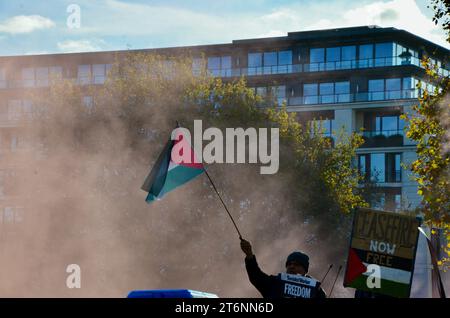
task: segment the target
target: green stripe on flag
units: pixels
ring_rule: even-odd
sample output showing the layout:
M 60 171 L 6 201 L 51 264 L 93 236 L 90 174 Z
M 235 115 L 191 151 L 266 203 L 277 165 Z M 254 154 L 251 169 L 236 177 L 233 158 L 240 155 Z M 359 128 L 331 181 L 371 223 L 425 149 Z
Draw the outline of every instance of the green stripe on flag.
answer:
M 361 275 L 352 281 L 348 286 L 354 288 L 365 291 L 401 298 L 408 298 L 410 293 L 410 285 L 391 281 L 389 280 L 381 279 L 380 284 L 381 288 L 371 288 L 373 289 L 367 287 L 367 280 L 368 276 Z
M 152 201 L 163 196 L 177 187 L 189 181 L 205 171 L 202 169 L 192 168 L 181 165 L 178 165 L 172 169 L 170 169 L 167 173 L 166 179 L 163 187 L 157 197 L 149 193 L 146 200 L 148 202 Z

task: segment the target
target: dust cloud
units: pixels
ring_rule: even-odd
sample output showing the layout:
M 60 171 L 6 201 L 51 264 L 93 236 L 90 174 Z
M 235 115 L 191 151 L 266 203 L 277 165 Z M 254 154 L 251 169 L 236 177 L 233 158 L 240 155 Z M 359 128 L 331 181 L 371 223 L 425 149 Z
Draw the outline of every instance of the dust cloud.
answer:
M 190 124 L 196 113 L 185 108 L 184 91 L 197 82 L 178 61 L 159 67 L 154 58 L 128 57 L 111 74 L 120 74 L 100 88 L 92 89 L 65 81 L 57 81 L 47 90 L 31 93 L 35 109 L 34 120 L 18 128 L 28 146 L 6 158 L 7 164 L 16 168 L 12 196 L 17 204 L 24 207 L 22 217 L 15 222 L 2 222 L 0 229 L 0 297 L 126 297 L 131 290 L 152 289 L 190 289 L 213 293 L 223 297 L 261 297 L 248 280 L 244 264 L 244 255 L 240 249 L 238 236 L 229 218 L 204 174 L 149 205 L 145 201 L 146 194 L 140 187 L 175 125 L 175 120 Z M 243 237 L 251 242 L 261 268 L 267 273 L 274 274 L 284 270 L 285 259 L 293 250 L 301 250 L 310 255 L 310 274 L 321 280 L 330 263 L 335 265 L 322 286 L 329 293 L 339 265 L 344 265 L 348 243 L 348 228 L 337 231 L 325 232 L 319 221 L 296 209 L 291 194 L 301 195 L 302 189 L 292 189 L 292 176 L 286 172 L 275 175 L 260 175 L 258 165 L 217 164 L 206 167 L 235 219 Z M 66 267 L 77 263 L 81 269 L 81 289 L 68 289 Z M 354 290 L 342 288 L 343 269 L 333 292 L 333 297 L 351 297 Z M 85 96 L 92 96 L 92 102 L 86 103 Z

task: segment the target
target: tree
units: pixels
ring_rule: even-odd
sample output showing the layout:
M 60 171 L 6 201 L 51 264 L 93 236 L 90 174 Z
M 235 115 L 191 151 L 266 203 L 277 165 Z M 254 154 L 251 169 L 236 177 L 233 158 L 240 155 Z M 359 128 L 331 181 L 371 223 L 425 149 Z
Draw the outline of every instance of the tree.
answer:
M 425 222 L 432 228 L 441 228 L 448 242 L 444 250 L 450 257 L 450 159 L 449 136 L 450 120 L 450 80 L 449 76 L 444 77 L 438 74 L 438 66 L 431 63 L 431 59 L 425 57 L 422 62 L 430 81 L 436 85 L 436 90 L 428 91 L 424 85 L 419 83 L 418 87 L 423 93 L 419 100 L 419 104 L 412 107 L 416 113 L 402 116 L 408 123 L 407 137 L 417 142 L 417 159 L 412 163 L 410 168 L 418 185 L 418 193 L 422 198 L 421 209 L 425 216 Z M 449 1 L 431 0 L 435 14 L 432 20 L 437 24 L 441 23 L 447 34 L 447 41 L 450 42 L 450 5 Z M 450 258 L 444 256 L 439 263 L 448 266 Z

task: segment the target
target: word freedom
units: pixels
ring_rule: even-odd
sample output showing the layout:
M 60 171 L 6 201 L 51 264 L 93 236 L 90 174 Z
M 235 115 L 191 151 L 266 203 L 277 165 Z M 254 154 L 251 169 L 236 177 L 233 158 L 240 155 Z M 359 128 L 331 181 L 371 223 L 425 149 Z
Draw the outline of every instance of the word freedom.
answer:
M 268 147 L 268 128 L 259 128 L 258 131 L 252 127 L 245 130 L 242 128 L 225 128 L 225 146 L 223 133 L 220 129 L 213 127 L 208 128 L 203 132 L 201 120 L 194 120 L 194 141 L 193 143 L 194 153 L 192 153 L 192 140 L 190 130 L 180 127 L 173 130 L 171 136 L 172 140 L 178 141 L 173 147 L 171 156 L 173 161 L 178 164 L 183 163 L 191 164 L 192 163 L 246 163 L 247 146 L 246 139 L 248 139 L 248 163 L 260 163 L 267 166 L 260 167 L 260 174 L 274 174 L 278 172 L 279 166 L 279 128 L 271 128 L 270 137 L 270 155 Z M 203 140 L 210 142 L 203 147 Z M 188 142 L 179 142 L 184 139 Z

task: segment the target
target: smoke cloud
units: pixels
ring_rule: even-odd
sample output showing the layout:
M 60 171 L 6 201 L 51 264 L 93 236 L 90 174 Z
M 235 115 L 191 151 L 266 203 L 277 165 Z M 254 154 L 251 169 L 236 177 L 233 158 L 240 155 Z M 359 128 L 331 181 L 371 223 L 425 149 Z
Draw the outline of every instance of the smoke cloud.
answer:
M 12 222 L 2 221 L 0 236 L 0 296 L 5 297 L 124 297 L 133 289 L 191 289 L 214 293 L 222 297 L 261 297 L 248 280 L 237 233 L 206 177 L 202 175 L 150 205 L 145 203 L 145 194 L 140 187 L 175 125 L 175 120 L 191 125 L 195 112 L 187 111 L 184 98 L 186 89 L 197 83 L 183 63 L 176 61 L 169 65 L 157 62 L 157 57 L 125 57 L 112 71 L 113 77 L 102 87 L 93 89 L 58 80 L 48 89 L 23 98 L 32 99 L 35 110 L 34 118 L 28 125 L 10 129 L 12 133 L 20 133 L 27 146 L 8 157 L 7 165 L 15 167 L 16 173 L 10 193 L 24 209 L 22 218 Z M 311 218 L 307 211 L 298 211 L 291 195 L 301 196 L 302 189 L 294 189 L 291 173 L 283 172 L 273 175 L 260 175 L 258 165 L 239 164 L 209 165 L 209 172 L 234 217 L 243 237 L 251 242 L 261 268 L 270 275 L 284 270 L 285 259 L 293 250 L 301 250 L 310 255 L 310 274 L 321 280 L 331 262 L 335 265 L 322 286 L 329 293 L 339 265 L 344 265 L 348 240 L 348 218 L 341 229 L 327 232 L 318 219 Z M 68 264 L 78 264 L 81 268 L 81 289 L 69 289 L 66 285 Z M 333 297 L 351 297 L 354 290 L 342 288 L 343 270 L 334 288 Z M 86 96 L 92 96 L 92 103 L 86 103 Z

